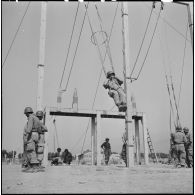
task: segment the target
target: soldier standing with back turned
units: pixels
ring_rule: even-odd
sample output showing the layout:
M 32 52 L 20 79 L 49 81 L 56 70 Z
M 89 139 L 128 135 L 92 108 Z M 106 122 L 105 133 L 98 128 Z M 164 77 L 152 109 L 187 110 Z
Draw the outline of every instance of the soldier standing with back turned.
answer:
M 186 137 L 182 131 L 182 128 L 179 126 L 176 127 L 176 131 L 174 134 L 173 132 L 172 139 L 175 146 L 176 163 L 176 167 L 178 168 L 183 167 L 185 167 L 186 163 L 185 165 L 186 154 L 184 144 L 188 143 L 187 142 L 187 141 Z
M 183 130 L 185 135 L 187 139 L 187 143 L 185 144 L 186 158 L 186 163 L 189 168 L 193 167 L 193 143 L 192 136 L 189 132 L 189 129 L 186 127 L 184 127 Z

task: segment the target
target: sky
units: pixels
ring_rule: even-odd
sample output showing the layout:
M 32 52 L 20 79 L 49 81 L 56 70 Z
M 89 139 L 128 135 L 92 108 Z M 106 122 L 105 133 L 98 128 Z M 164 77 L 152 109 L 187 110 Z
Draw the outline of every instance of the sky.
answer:
M 138 111 L 146 113 L 147 124 L 155 151 L 168 153 L 169 147 L 170 130 L 169 126 L 170 110 L 169 98 L 165 78 L 165 69 L 169 76 L 171 71 L 177 102 L 179 97 L 181 77 L 183 65 L 183 74 L 179 105 L 179 112 L 182 126 L 187 126 L 193 132 L 193 59 L 189 27 L 187 33 L 186 49 L 185 46 L 185 36 L 188 19 L 186 6 L 172 3 L 166 3 L 162 11 L 150 50 L 138 80 L 131 83 L 130 93 L 134 95 Z M 19 154 L 23 148 L 23 129 L 27 119 L 23 113 L 26 106 L 31 106 L 36 113 L 37 82 L 38 78 L 37 65 L 39 61 L 39 46 L 41 2 L 31 2 L 2 70 L 2 148 L 9 151 L 15 149 Z M 51 107 L 57 107 L 57 95 L 68 49 L 77 3 L 59 2 L 47 2 L 45 63 L 44 74 L 43 105 L 49 111 Z M 91 110 L 101 68 L 101 63 L 95 46 L 91 41 L 92 34 L 87 17 L 86 17 L 67 89 L 63 94 L 61 108 L 71 108 L 74 89 L 77 88 L 79 109 Z M 89 119 L 74 117 L 56 117 L 57 136 L 54 128 L 53 117 L 47 115 L 46 124 L 49 130 L 49 151 L 54 152 L 54 138 L 55 140 L 55 147 L 68 148 L 73 154 L 80 153 L 84 142 L 83 150 L 90 149 L 90 127 L 87 131 L 85 143 L 84 138 Z M 131 70 L 135 62 L 144 34 L 153 2 L 128 2 L 129 18 L 129 65 Z M 2 62 L 4 60 L 25 10 L 29 2 L 2 2 Z M 110 49 L 116 75 L 123 78 L 122 33 L 121 4 L 119 3 L 110 41 Z M 124 120 L 115 119 L 102 119 L 101 132 L 101 143 L 109 136 L 112 151 L 120 152 L 122 148 L 122 135 L 125 130 Z M 85 11 L 84 3 L 80 3 L 74 34 L 62 84 L 62 88 L 66 86 L 72 63 Z M 145 39 L 133 76 L 135 78 L 140 69 L 148 48 L 160 8 L 160 2 L 157 2 L 152 14 L 151 19 Z M 96 3 L 101 16 L 103 29 L 109 36 L 117 2 L 107 3 Z M 114 102 L 102 85 L 106 79 L 104 74 L 102 74 L 93 110 L 109 110 L 113 108 Z M 100 31 L 100 27 L 94 2 L 90 2 L 88 10 L 94 33 Z M 111 70 L 110 62 L 106 57 L 105 66 L 106 71 Z M 103 43 L 100 47 L 101 52 L 106 51 Z M 112 111 L 117 110 L 116 105 Z M 185 47 L 185 59 L 184 54 Z

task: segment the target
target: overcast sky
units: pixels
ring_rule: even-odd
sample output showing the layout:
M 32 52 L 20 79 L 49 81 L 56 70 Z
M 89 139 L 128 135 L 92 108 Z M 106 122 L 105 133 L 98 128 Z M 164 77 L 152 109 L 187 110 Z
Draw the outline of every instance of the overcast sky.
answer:
M 170 108 L 164 70 L 171 70 L 176 97 L 178 101 L 183 61 L 185 42 L 185 36 L 188 19 L 186 6 L 170 3 L 165 5 L 162 11 L 150 50 L 143 68 L 138 80 L 133 82 L 131 92 L 135 96 L 138 112 L 146 112 L 147 123 L 155 151 L 168 153 L 169 147 L 169 116 Z M 37 80 L 37 66 L 39 58 L 39 45 L 41 2 L 31 2 L 28 10 L 5 63 L 2 72 L 2 148 L 9 150 L 15 149 L 21 153 L 23 144 L 22 137 L 23 129 L 27 119 L 23 113 L 26 106 L 31 106 L 36 112 Z M 57 2 L 47 2 L 47 18 L 45 64 L 43 103 L 47 108 L 57 106 L 57 94 L 68 49 L 77 3 Z M 89 23 L 86 17 L 77 53 L 67 89 L 62 98 L 62 107 L 71 107 L 74 88 L 78 89 L 79 109 L 91 109 L 101 68 L 100 60 L 95 46 L 91 41 L 91 32 Z M 193 58 L 190 37 L 190 32 L 188 27 L 183 73 L 179 110 L 182 126 L 188 126 L 192 131 L 193 123 Z M 129 2 L 129 43 L 130 51 L 129 55 L 130 67 L 132 68 L 137 56 L 146 27 L 153 2 Z M 56 123 L 59 145 L 63 149 L 68 148 L 73 154 L 81 151 L 88 120 L 88 118 L 56 117 Z M 25 10 L 29 2 L 2 2 L 2 62 L 4 60 Z M 116 75 L 123 78 L 122 33 L 121 4 L 119 4 L 110 42 L 111 53 Z M 101 133 L 103 142 L 106 137 L 110 138 L 112 151 L 120 152 L 122 147 L 122 136 L 125 125 L 124 120 L 103 119 Z M 84 3 L 80 3 L 78 15 L 66 69 L 63 80 L 62 87 L 66 85 L 85 11 Z M 117 3 L 113 3 L 96 3 L 101 16 L 104 31 L 109 35 Z M 158 2 L 153 12 L 144 44 L 133 76 L 136 77 L 143 61 L 153 32 L 160 6 L 160 2 Z M 113 99 L 109 97 L 102 85 L 106 78 L 104 74 L 102 74 L 95 103 L 94 110 L 110 110 L 114 105 Z M 100 27 L 94 3 L 89 3 L 88 11 L 94 31 L 99 31 Z M 49 151 L 54 151 L 54 131 L 53 118 L 49 116 L 46 121 L 49 131 Z M 90 148 L 90 128 L 85 142 L 84 150 Z M 107 72 L 112 68 L 107 57 L 105 64 Z M 103 51 L 105 45 L 101 45 L 101 51 Z M 57 148 L 57 139 L 55 143 Z M 116 106 L 113 110 L 117 110 Z

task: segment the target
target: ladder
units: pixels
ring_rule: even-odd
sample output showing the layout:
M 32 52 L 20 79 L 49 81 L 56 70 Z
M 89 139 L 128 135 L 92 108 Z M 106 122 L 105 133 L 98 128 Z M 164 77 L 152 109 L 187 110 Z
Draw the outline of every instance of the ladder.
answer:
M 154 152 L 154 148 L 153 147 L 151 138 L 149 132 L 148 127 L 147 129 L 147 138 L 148 146 L 150 151 L 151 157 L 152 158 L 154 163 L 158 163 L 158 159 L 156 153 Z

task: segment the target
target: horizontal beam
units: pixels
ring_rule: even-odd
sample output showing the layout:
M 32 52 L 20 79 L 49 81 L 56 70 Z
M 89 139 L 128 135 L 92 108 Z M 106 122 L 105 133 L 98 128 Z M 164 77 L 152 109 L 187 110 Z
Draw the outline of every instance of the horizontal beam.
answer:
M 97 117 L 97 112 L 101 112 L 101 118 L 108 118 L 121 119 L 125 119 L 125 113 L 123 112 L 114 112 L 103 110 L 93 110 L 78 110 L 78 112 L 74 112 L 72 108 L 68 108 L 62 109 L 60 111 L 55 108 L 51 109 L 50 109 L 49 113 L 50 115 L 61 116 L 67 116 L 84 117 L 90 117 L 92 118 Z M 134 117 L 141 119 L 142 115 L 142 113 L 136 113 L 136 117 L 135 115 Z

